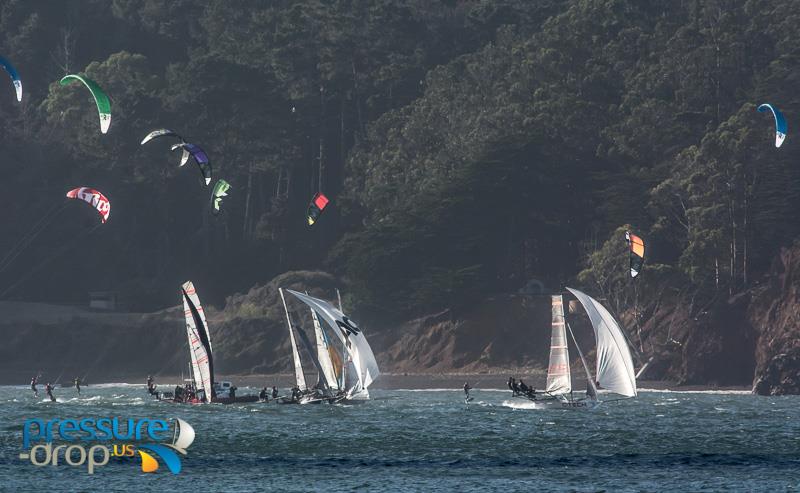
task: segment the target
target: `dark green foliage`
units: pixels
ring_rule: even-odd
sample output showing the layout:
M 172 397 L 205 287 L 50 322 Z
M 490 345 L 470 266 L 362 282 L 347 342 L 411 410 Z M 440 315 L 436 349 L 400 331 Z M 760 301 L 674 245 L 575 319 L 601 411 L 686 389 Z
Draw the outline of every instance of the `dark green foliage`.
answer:
M 0 50 L 21 72 L 27 96 L 16 105 L 10 85 L 0 92 L 0 169 L 12 184 L 1 197 L 6 224 L 0 250 L 5 251 L 68 189 L 83 184 L 103 190 L 113 202 L 111 221 L 81 247 L 54 261 L 44 277 L 34 275 L 9 296 L 58 299 L 67 294 L 79 301 L 90 288 L 122 291 L 133 307 L 152 308 L 177 302 L 176 286 L 191 277 L 211 301 L 290 269 L 326 268 L 348 279 L 347 296 L 366 317 L 403 317 L 445 307 L 458 309 L 489 293 L 515 291 L 533 277 L 556 289 L 578 278 L 610 298 L 626 288 L 627 262 L 618 226 L 626 223 L 648 241 L 648 259 L 639 289 L 664 289 L 655 282 L 685 282 L 701 297 L 728 295 L 755 283 L 781 245 L 790 244 L 798 234 L 798 145 L 798 16 L 791 5 L 773 0 L 733 1 L 581 0 L 425 1 L 419 0 L 321 1 L 128 0 L 69 2 L 0 1 Z M 192 162 L 180 169 L 166 142 L 137 144 L 149 129 L 169 127 L 208 151 L 216 176 L 232 183 L 223 215 L 208 215 L 209 194 Z M 92 227 L 91 218 L 69 208 L 64 217 L 7 272 L 1 291 L 53 254 L 50 245 Z M 113 119 L 109 135 L 99 135 L 96 108 L 83 88 L 59 87 L 56 81 L 67 72 L 87 72 L 111 96 Z M 771 118 L 754 110 L 761 101 L 776 104 L 789 119 L 789 135 L 782 149 L 774 149 Z M 319 189 L 334 200 L 318 224 L 309 229 L 303 218 L 309 198 Z M 626 296 L 617 296 L 615 309 L 624 309 Z

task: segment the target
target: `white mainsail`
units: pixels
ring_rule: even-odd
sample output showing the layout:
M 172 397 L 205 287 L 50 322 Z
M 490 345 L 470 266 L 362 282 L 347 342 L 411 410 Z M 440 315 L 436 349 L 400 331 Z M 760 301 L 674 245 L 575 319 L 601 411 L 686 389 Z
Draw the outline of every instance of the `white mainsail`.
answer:
M 319 362 L 326 381 L 333 390 L 339 390 L 340 384 L 336 369 L 335 368 L 332 353 L 335 349 L 329 345 L 328 338 L 324 331 L 314 310 L 312 308 L 311 313 L 315 331 L 317 356 Z
M 571 377 L 563 304 L 563 299 L 561 295 L 554 295 L 551 297 L 552 323 L 551 342 L 549 363 L 546 384 L 546 391 L 551 394 L 564 394 L 568 393 L 572 390 L 571 383 Z
M 279 290 L 285 310 L 292 349 L 292 353 L 295 371 L 296 383 L 297 387 L 301 390 L 306 390 L 307 387 L 297 345 L 292 326 L 291 320 L 285 300 L 282 287 Z
M 209 403 L 212 399 L 213 377 L 213 358 L 210 337 L 204 312 L 192 282 L 188 281 L 182 285 L 182 294 L 186 325 L 192 363 L 192 371 L 196 389 L 204 391 L 204 400 Z
M 584 293 L 575 289 L 567 288 L 578 300 L 582 304 L 588 315 L 595 332 L 597 344 L 597 368 L 596 381 L 602 389 L 628 397 L 633 397 L 637 395 L 635 374 L 632 358 L 622 330 L 608 311 L 598 302 Z
M 307 305 L 333 329 L 348 352 L 358 379 L 359 389 L 366 389 L 380 374 L 378 366 L 373 353 L 363 333 L 352 320 L 348 319 L 341 311 L 325 301 L 291 290 L 286 290 Z

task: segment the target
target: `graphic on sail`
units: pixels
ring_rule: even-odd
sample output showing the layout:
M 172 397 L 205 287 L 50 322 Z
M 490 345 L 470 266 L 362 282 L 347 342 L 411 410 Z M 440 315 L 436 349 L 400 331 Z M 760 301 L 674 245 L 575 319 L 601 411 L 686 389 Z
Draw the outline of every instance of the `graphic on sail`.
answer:
M 380 374 L 374 355 L 363 333 L 356 324 L 339 310 L 327 302 L 292 290 L 286 290 L 307 305 L 336 333 L 349 355 L 358 383 L 357 390 L 366 389 Z
M 629 397 L 637 396 L 634 368 L 629 348 L 622 330 L 608 311 L 598 302 L 584 293 L 575 289 L 567 288 L 578 300 L 582 304 L 588 315 L 594 330 L 597 344 L 596 357 L 596 381 L 601 389 Z
M 182 285 L 182 294 L 191 359 L 193 376 L 197 390 L 203 390 L 203 401 L 208 402 L 213 401 L 213 358 L 210 338 L 204 313 L 195 289 L 191 281 L 188 281 Z
M 546 384 L 546 392 L 553 394 L 564 394 L 568 393 L 572 390 L 567 337 L 566 332 L 563 304 L 563 299 L 561 295 L 555 295 L 551 296 L 552 325 L 550 354 Z

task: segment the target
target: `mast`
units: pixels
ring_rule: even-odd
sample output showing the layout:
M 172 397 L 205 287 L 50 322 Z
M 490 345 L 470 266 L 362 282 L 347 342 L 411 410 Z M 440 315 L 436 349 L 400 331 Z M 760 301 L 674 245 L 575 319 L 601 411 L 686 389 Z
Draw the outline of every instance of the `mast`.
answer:
M 295 326 L 295 329 L 299 338 L 306 350 L 314 366 L 317 370 L 319 378 L 318 383 L 322 383 L 325 389 L 330 389 L 331 385 L 328 383 L 327 378 L 321 367 L 320 363 L 314 352 L 313 348 L 305 332 L 299 326 Z
M 346 348 L 343 342 L 343 349 L 342 353 L 345 357 L 342 367 L 340 387 L 344 390 L 344 388 L 346 385 L 346 379 L 347 367 L 348 363 L 352 361 Z M 339 289 L 337 287 L 336 291 L 338 303 L 339 310 L 342 314 L 343 310 L 341 296 Z
M 301 390 L 306 390 L 307 388 L 296 342 L 294 335 L 290 316 L 282 288 L 279 288 L 279 290 L 285 311 L 290 338 L 292 349 L 293 360 L 294 364 L 296 381 L 297 387 Z
M 319 318 L 314 310 L 310 308 L 313 323 L 315 332 L 317 357 L 322 373 L 330 388 L 339 390 L 340 386 L 338 380 L 339 373 L 341 373 L 341 359 L 332 346 L 319 321 Z
M 573 332 L 570 325 L 567 323 L 566 325 L 569 331 L 571 337 L 579 354 L 586 375 L 587 381 L 587 396 L 592 399 L 596 400 L 597 392 L 595 383 L 592 377 L 584 356 L 576 340 Z

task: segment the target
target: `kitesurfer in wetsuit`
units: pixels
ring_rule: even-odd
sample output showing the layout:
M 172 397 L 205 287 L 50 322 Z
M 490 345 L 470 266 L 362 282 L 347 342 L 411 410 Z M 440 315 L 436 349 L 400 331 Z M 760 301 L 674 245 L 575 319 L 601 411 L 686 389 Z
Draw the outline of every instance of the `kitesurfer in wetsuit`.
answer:
M 465 400 L 469 400 L 470 398 L 469 392 L 472 388 L 467 381 L 465 383 L 463 387 L 463 388 L 465 395 Z
M 273 386 L 272 389 L 272 397 L 273 399 L 277 399 L 278 397 L 278 390 L 276 386 Z
M 56 402 L 56 398 L 54 396 L 52 392 L 54 387 L 48 382 L 46 385 L 46 393 L 52 402 Z
M 73 381 L 78 394 L 80 395 L 80 380 L 77 376 Z
M 34 393 L 34 397 L 38 398 L 38 394 L 37 385 L 39 376 L 37 375 L 32 378 L 31 383 L 31 389 Z

